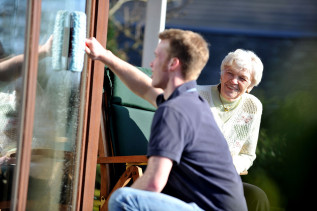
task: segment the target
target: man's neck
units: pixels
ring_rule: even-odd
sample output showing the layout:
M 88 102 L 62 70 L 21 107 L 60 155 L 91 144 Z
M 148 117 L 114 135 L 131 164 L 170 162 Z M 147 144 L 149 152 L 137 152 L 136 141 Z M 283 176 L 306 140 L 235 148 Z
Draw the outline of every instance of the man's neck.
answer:
M 185 80 L 181 77 L 174 77 L 170 79 L 168 83 L 166 88 L 164 90 L 164 98 L 166 101 L 175 90 L 177 88 L 185 83 L 189 81 L 190 80 Z

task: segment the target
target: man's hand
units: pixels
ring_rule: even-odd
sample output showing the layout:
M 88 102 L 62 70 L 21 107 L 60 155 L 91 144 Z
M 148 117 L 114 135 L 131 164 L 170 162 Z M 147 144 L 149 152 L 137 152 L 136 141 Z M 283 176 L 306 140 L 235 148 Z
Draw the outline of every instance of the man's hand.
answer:
M 48 56 L 51 56 L 52 52 L 52 51 L 53 35 L 50 35 L 50 36 L 46 42 L 45 43 L 45 44 L 39 46 L 39 55 L 40 59 Z
M 107 54 L 107 50 L 93 37 L 89 38 L 87 38 L 85 44 L 85 50 L 87 54 L 91 59 L 96 60 L 101 60 L 102 56 Z
M 6 156 L 2 156 L 4 157 L 0 157 L 0 166 L 4 164 L 15 164 L 16 162 L 16 158 L 14 157 Z

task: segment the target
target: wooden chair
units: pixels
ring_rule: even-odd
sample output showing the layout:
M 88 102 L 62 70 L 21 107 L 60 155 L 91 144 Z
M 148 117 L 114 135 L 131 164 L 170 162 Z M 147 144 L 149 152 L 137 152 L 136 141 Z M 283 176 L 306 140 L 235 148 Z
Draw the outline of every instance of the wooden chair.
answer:
M 131 180 L 135 181 L 138 177 L 142 175 L 142 165 L 147 165 L 147 159 L 146 154 L 152 120 L 154 115 L 155 109 L 151 104 L 132 93 L 112 72 L 107 69 L 104 82 L 104 92 L 103 113 L 101 123 L 101 131 L 99 143 L 98 158 L 97 162 L 100 166 L 101 181 L 100 194 L 101 203 L 100 210 L 107 210 L 107 203 L 112 192 L 119 188 L 128 185 Z M 152 74 L 149 69 L 139 68 L 148 75 Z

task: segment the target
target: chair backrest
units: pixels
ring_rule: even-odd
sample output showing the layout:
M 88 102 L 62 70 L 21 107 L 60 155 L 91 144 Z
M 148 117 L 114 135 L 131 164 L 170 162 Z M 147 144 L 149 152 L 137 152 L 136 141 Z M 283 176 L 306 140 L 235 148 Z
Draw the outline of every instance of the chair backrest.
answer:
M 110 136 L 114 152 L 114 156 L 140 155 L 144 155 L 146 154 L 148 142 L 150 135 L 151 124 L 156 108 L 146 101 L 136 95 L 127 88 L 120 80 L 117 76 L 116 76 L 108 69 L 105 75 L 104 86 L 105 91 L 107 94 L 107 103 L 108 127 L 110 131 Z M 143 68 L 138 68 L 149 76 L 151 74 L 151 70 Z

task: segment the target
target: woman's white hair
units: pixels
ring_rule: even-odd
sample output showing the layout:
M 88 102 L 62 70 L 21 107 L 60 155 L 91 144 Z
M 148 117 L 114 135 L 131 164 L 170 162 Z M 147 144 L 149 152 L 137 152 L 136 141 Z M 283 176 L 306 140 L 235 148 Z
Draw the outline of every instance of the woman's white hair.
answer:
M 253 52 L 248 50 L 238 49 L 233 52 L 228 53 L 226 57 L 223 60 L 221 64 L 221 75 L 223 74 L 226 67 L 232 67 L 233 65 L 241 70 L 248 70 L 250 73 L 252 78 L 251 79 L 251 86 L 257 86 L 260 82 L 262 78 L 263 70 L 263 64 L 259 57 Z

